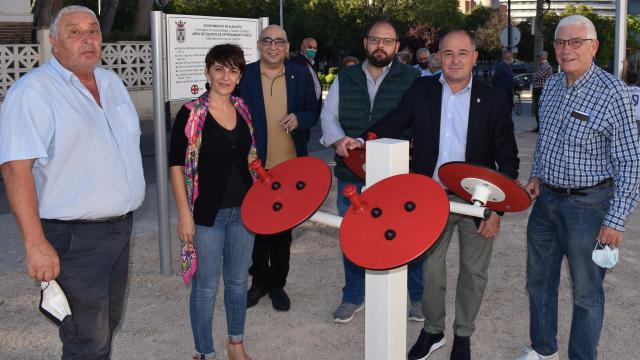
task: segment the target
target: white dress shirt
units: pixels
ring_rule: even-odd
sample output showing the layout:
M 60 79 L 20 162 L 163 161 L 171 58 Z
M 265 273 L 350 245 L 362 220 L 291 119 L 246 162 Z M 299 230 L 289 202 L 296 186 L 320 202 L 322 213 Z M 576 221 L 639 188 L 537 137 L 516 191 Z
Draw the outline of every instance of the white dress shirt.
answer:
M 439 168 L 442 164 L 453 161 L 465 161 L 467 133 L 468 127 L 470 103 L 471 98 L 472 78 L 464 89 L 454 94 L 443 76 L 439 79 L 442 85 L 442 94 L 439 145 L 439 152 L 433 178 L 439 182 L 438 173 Z

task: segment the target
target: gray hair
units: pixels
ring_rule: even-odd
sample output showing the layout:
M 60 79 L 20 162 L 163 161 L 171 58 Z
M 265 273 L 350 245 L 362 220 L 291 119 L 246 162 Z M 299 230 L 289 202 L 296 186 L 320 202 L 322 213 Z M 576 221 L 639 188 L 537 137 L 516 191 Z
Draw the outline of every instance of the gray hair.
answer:
M 396 54 L 397 58 L 398 56 L 399 61 L 405 64 L 409 64 L 411 62 L 412 58 L 412 56 L 410 52 L 406 51 L 401 51 Z
M 557 38 L 558 33 L 560 28 L 564 26 L 571 25 L 582 25 L 586 27 L 587 33 L 587 38 L 597 40 L 597 33 L 594 24 L 587 17 L 580 15 L 571 15 L 561 19 L 556 28 L 554 38 Z
M 423 53 L 426 53 L 429 57 L 430 55 L 430 51 L 426 48 L 422 48 L 418 49 L 416 53 L 416 57 Z
M 430 56 L 428 60 L 429 65 L 433 66 L 434 67 L 441 67 L 441 62 L 438 56 Z
M 84 12 L 92 15 L 95 19 L 98 24 L 99 24 L 97 17 L 94 12 L 90 9 L 84 6 L 76 5 L 72 5 L 63 8 L 52 18 L 50 26 L 50 30 L 51 36 L 58 38 L 58 31 L 57 27 L 59 22 L 63 16 L 69 13 L 80 12 Z
M 262 39 L 264 32 L 265 32 L 269 29 L 276 29 L 282 31 L 282 32 L 284 35 L 284 40 L 288 40 L 286 32 L 281 26 L 274 24 L 270 24 L 272 25 L 269 25 L 263 29 L 261 31 L 259 35 L 259 39 Z

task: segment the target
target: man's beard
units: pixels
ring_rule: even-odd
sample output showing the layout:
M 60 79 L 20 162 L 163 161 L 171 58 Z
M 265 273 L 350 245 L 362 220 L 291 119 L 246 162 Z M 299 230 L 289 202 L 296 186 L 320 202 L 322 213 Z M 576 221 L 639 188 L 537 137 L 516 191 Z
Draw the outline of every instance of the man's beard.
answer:
M 423 70 L 429 69 L 428 68 L 428 64 L 429 66 L 428 62 L 418 62 L 419 67 Z
M 395 55 L 391 55 L 391 56 L 387 55 L 383 50 L 378 49 L 373 52 L 369 54 L 368 54 L 367 58 L 370 64 L 374 65 L 373 66 L 382 68 L 388 65 L 392 62 Z M 384 59 L 377 59 L 374 54 L 379 51 L 385 54 L 385 55 Z

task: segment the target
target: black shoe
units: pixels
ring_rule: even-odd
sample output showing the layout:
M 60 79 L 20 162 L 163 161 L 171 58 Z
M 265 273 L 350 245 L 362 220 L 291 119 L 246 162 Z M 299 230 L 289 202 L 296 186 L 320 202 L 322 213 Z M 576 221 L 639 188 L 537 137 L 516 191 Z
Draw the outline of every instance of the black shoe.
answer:
M 454 335 L 454 341 L 451 353 L 450 360 L 470 360 L 471 356 L 470 355 L 470 337 L 466 337 Z
M 249 308 L 255 306 L 259 301 L 261 297 L 265 296 L 268 292 L 268 291 L 258 286 L 252 285 L 247 292 L 247 308 Z
M 290 307 L 290 300 L 283 288 L 275 287 L 270 289 L 269 296 L 272 301 L 273 308 L 278 311 L 289 311 Z
M 418 338 L 415 344 L 413 345 L 408 354 L 408 360 L 422 360 L 426 359 L 435 351 L 441 347 L 445 345 L 446 341 L 442 332 L 437 334 L 431 334 L 422 329 Z

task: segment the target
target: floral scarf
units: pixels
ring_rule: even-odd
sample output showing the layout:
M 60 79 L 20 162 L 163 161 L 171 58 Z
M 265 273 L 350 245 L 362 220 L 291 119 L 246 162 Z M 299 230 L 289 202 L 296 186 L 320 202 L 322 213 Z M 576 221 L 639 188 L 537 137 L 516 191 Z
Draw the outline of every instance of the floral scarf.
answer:
M 187 149 L 185 155 L 185 160 L 184 173 L 188 199 L 192 210 L 199 193 L 199 185 L 198 168 L 199 154 L 202 138 L 202 131 L 208 110 L 209 96 L 209 92 L 206 92 L 197 99 L 185 105 L 191 111 L 186 125 L 184 130 L 188 140 Z M 230 96 L 230 100 L 236 110 L 241 116 L 247 125 L 250 131 L 252 142 L 247 161 L 250 163 L 257 158 L 257 152 L 251 116 L 248 108 L 240 97 Z M 251 169 L 251 174 L 254 181 L 257 179 L 256 175 Z

